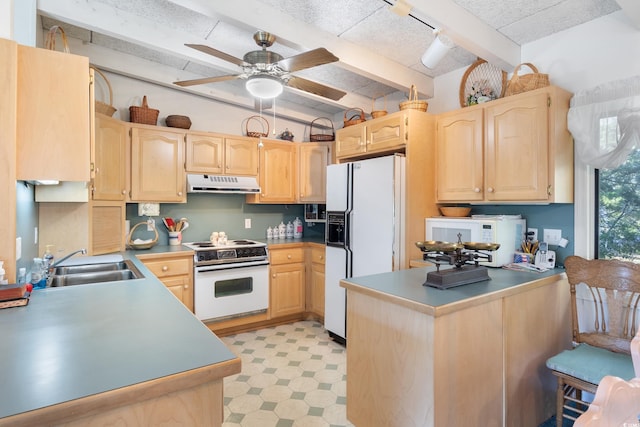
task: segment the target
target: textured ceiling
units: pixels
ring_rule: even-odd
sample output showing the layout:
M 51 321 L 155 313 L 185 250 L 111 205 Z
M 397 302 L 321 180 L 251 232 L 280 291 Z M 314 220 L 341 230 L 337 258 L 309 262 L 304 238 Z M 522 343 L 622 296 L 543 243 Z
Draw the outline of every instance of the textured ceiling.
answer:
M 59 23 L 72 39 L 81 41 L 73 51 L 90 56 L 91 62 L 102 68 L 167 86 L 173 86 L 172 81 L 240 73 L 241 69 L 236 65 L 186 47 L 183 43 L 202 43 L 241 59 L 246 52 L 259 49 L 251 37 L 256 30 L 268 31 L 278 36 L 275 44 L 269 49 L 287 57 L 323 46 L 340 58 L 338 62 L 306 69 L 292 74 L 348 92 L 342 100 L 334 101 L 287 87 L 277 103 L 287 111 L 323 111 L 331 115 L 353 106 L 370 106 L 372 97 L 407 91 L 408 86 L 416 84 L 422 95 L 428 97 L 433 94 L 433 77 L 468 66 L 479 56 L 510 72 L 519 61 L 519 49 L 522 45 L 621 9 L 616 0 L 438 0 L 405 0 L 413 6 L 410 16 L 400 16 L 390 11 L 389 2 L 381 0 L 236 0 L 232 1 L 180 0 L 38 0 L 38 9 L 43 29 Z M 250 106 L 254 103 L 245 92 L 242 79 L 180 89 L 239 105 Z M 420 63 L 420 56 L 435 38 L 429 25 L 440 28 L 457 44 L 432 71 Z

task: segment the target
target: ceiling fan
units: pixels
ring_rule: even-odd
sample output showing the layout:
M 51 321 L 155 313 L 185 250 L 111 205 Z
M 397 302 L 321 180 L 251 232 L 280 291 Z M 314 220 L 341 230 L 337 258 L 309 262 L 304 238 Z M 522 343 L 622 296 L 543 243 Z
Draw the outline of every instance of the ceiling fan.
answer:
M 276 52 L 267 50 L 274 42 L 277 37 L 267 32 L 259 31 L 254 34 L 253 39 L 262 49 L 246 53 L 242 60 L 218 50 L 202 44 L 184 44 L 187 46 L 235 64 L 242 68 L 242 72 L 238 74 L 204 78 L 173 82 L 181 87 L 238 79 L 247 79 L 246 88 L 255 98 L 270 99 L 277 97 L 282 91 L 283 86 L 288 86 L 334 100 L 339 100 L 347 93 L 291 74 L 293 72 L 337 61 L 340 59 L 324 48 L 319 48 L 290 57 L 284 58 Z

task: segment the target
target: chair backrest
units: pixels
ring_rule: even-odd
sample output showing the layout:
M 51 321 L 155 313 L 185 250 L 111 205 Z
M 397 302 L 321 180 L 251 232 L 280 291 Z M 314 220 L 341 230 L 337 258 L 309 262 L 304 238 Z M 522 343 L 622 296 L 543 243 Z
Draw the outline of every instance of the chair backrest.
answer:
M 587 260 L 577 256 L 570 256 L 565 259 L 565 266 L 571 293 L 572 323 L 573 340 L 577 343 L 585 343 L 617 352 L 630 354 L 630 343 L 636 332 L 640 318 L 638 311 L 640 304 L 640 265 L 625 261 L 604 259 Z M 586 302 L 576 300 L 576 288 L 585 284 L 588 290 Z M 578 320 L 580 316 L 584 324 L 580 325 Z

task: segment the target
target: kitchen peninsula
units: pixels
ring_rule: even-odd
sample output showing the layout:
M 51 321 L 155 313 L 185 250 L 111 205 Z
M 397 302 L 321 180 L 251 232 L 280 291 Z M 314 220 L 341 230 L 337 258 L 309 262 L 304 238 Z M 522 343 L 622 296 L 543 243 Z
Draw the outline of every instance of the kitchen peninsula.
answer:
M 445 426 L 537 426 L 555 412 L 556 381 L 544 365 L 548 357 L 571 345 L 569 295 L 564 270 L 556 269 L 541 273 L 490 269 L 490 280 L 442 290 L 422 285 L 433 266 L 342 280 L 341 284 L 347 291 L 347 418 L 357 426 L 378 425 L 404 427 Z
M 184 425 L 221 426 L 223 418 L 223 378 L 240 372 L 241 361 L 171 293 L 131 251 L 125 254 L 145 277 L 140 279 L 55 288 L 34 291 L 27 306 L 0 310 L 0 323 L 3 329 L 0 350 L 4 362 L 0 368 L 0 425 L 63 425 L 67 426 L 96 425 Z

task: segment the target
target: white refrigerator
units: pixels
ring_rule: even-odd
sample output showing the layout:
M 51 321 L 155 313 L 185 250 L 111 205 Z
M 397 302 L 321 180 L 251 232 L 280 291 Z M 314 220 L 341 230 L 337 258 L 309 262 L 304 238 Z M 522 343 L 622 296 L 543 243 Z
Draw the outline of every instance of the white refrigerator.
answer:
M 333 338 L 339 341 L 346 340 L 346 291 L 339 286 L 340 279 L 388 272 L 399 269 L 404 261 L 404 243 L 405 157 L 400 154 L 328 166 L 327 171 L 326 229 L 325 234 L 326 249 L 325 272 L 325 327 Z

